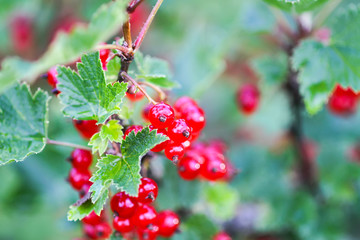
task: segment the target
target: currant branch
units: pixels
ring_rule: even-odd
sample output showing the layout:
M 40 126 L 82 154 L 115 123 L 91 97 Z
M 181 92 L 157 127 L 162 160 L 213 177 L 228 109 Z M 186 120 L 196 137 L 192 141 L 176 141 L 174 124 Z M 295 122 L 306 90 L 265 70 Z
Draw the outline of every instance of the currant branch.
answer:
M 89 147 L 84 146 L 72 143 L 67 142 L 63 142 L 49 139 L 46 140 L 47 144 L 49 144 L 63 146 L 74 148 L 75 148 L 86 150 L 91 150 L 89 151 L 93 150 Z

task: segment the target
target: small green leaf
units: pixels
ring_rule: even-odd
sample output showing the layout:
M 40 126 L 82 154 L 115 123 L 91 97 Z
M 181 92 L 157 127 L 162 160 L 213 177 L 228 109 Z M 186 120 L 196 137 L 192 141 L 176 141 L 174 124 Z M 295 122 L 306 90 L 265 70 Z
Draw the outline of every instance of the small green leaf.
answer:
M 69 116 L 75 119 L 81 119 L 83 120 L 94 119 L 103 124 L 112 114 L 120 114 L 120 105 L 127 90 L 127 83 L 116 83 L 113 85 L 105 83 L 105 77 L 99 57 L 99 53 L 95 52 L 82 56 L 82 63 L 78 63 L 79 74 L 69 68 L 63 67 L 58 67 L 58 88 L 61 92 L 59 96 L 61 101 L 66 106 L 63 110 L 65 115 Z
M 100 137 L 100 133 L 95 133 L 91 138 L 88 145 L 91 146 L 92 146 L 92 152 L 93 154 L 97 152 L 99 152 L 100 157 L 106 150 L 108 146 L 108 142 L 107 140 Z
M 329 1 L 330 0 L 262 0 L 269 4 L 277 7 L 283 10 L 288 11 L 294 10 L 297 12 L 303 12 L 312 10 L 320 6 Z
M 0 166 L 15 161 L 21 161 L 29 155 L 38 153 L 42 151 L 46 144 L 47 132 L 47 124 L 48 102 L 49 98 L 46 92 L 39 90 L 33 95 L 31 94 L 30 89 L 25 83 L 21 85 L 16 85 L 0 95 Z
M 170 80 L 171 76 L 170 69 L 168 62 L 158 58 L 148 56 L 144 56 L 141 52 L 136 52 L 134 60 L 135 64 L 135 72 L 136 78 L 142 79 L 156 85 L 160 87 L 168 88 L 179 87 L 178 83 L 174 82 L 175 81 Z
M 106 78 L 106 83 L 111 83 L 115 82 L 118 78 L 118 74 L 120 70 L 121 64 L 120 58 L 116 57 L 115 57 L 107 63 L 107 71 L 105 72 Z
M 91 200 L 89 195 L 84 197 L 85 198 L 87 197 L 87 199 L 81 199 L 79 200 L 80 202 L 70 206 L 70 209 L 68 213 L 67 217 L 69 221 L 75 221 L 83 219 L 84 217 L 88 215 L 93 211 L 99 216 L 107 199 L 109 193 L 106 189 L 94 204 Z M 80 201 L 85 201 L 83 202 Z
M 99 160 L 97 164 L 98 170 L 95 172 L 90 180 L 94 183 L 89 190 L 93 192 L 91 201 L 96 202 L 111 185 L 113 185 L 120 190 L 127 192 L 130 196 L 137 196 L 141 177 L 140 172 L 140 160 L 151 148 L 164 141 L 168 138 L 161 134 L 157 134 L 155 130 L 150 132 L 148 127 L 135 134 L 134 131 L 130 133 L 122 143 L 121 148 L 122 157 L 113 155 L 107 155 Z
M 110 120 L 109 122 L 101 127 L 100 136 L 102 139 L 106 139 L 110 141 L 115 142 L 121 143 L 123 138 L 123 130 L 122 132 L 123 127 L 118 122 L 118 120 Z
M 2 92 L 18 81 L 25 80 L 32 83 L 41 73 L 45 72 L 50 68 L 58 64 L 64 64 L 76 61 L 84 52 L 94 50 L 99 43 L 106 41 L 115 34 L 122 25 L 127 16 L 126 9 L 127 1 L 121 0 L 116 0 L 103 5 L 93 15 L 90 22 L 87 27 L 82 24 L 75 27 L 69 34 L 59 33 L 48 49 L 42 57 L 36 61 L 31 62 L 15 57 L 6 58 L 1 65 L 0 78 L 0 92 Z
M 204 194 L 205 196 L 206 202 L 210 207 L 210 209 L 216 217 L 224 220 L 232 217 L 236 209 L 239 199 L 238 193 L 227 184 L 223 183 L 216 183 L 207 186 L 204 190 Z

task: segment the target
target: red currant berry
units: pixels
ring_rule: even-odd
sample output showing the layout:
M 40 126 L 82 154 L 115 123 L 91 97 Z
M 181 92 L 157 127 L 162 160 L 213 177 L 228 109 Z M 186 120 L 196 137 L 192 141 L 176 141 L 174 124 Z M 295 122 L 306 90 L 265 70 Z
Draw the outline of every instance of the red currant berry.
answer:
M 141 91 L 138 91 L 136 92 L 132 94 L 133 93 L 126 92 L 126 95 L 129 100 L 135 102 L 140 100 L 143 99 L 144 95 Z
M 180 220 L 177 214 L 169 210 L 166 210 L 159 213 L 157 219 L 157 224 L 159 227 L 159 232 L 158 234 L 164 237 L 171 237 L 176 231 L 177 230 L 180 223 Z
M 111 226 L 106 222 L 105 222 L 95 225 L 96 234 L 98 238 L 103 239 L 108 239 L 112 233 L 112 231 Z
M 81 198 L 85 196 L 89 191 L 92 184 L 93 183 L 89 181 L 83 185 L 81 189 L 80 191 L 79 189 L 79 194 Z
M 91 213 L 82 219 L 82 222 L 86 224 L 95 225 L 100 224 L 102 221 L 102 217 L 97 215 L 93 210 Z
M 130 221 L 130 219 L 124 219 L 117 216 L 113 219 L 113 226 L 115 230 L 121 233 L 126 233 L 130 232 L 134 230 L 134 226 Z
M 260 93 L 258 89 L 255 85 L 251 84 L 246 84 L 239 88 L 239 89 L 237 93 L 237 103 L 240 109 L 244 114 L 249 115 L 255 112 L 258 106 L 260 98 Z
M 89 168 L 91 166 L 92 162 L 92 155 L 90 151 L 81 149 L 75 149 L 71 154 L 71 162 L 73 167 L 81 170 L 85 170 Z
M 174 112 L 173 108 L 169 105 L 164 103 L 158 103 L 151 108 L 149 112 L 149 119 L 151 123 L 155 128 L 159 128 L 163 129 L 168 127 L 173 123 L 174 119 Z
M 102 68 L 105 70 L 107 70 L 107 65 L 108 61 L 107 61 L 109 57 L 111 51 L 108 49 L 102 49 L 99 51 L 100 59 L 102 64 Z
M 191 142 L 188 140 L 181 143 L 181 145 L 183 146 L 185 153 L 189 148 L 190 150 L 191 144 Z
M 129 133 L 130 135 L 130 132 L 134 131 L 135 134 L 143 129 L 143 126 L 139 125 L 133 125 L 128 128 L 127 129 L 124 134 L 123 137 L 124 140 L 128 135 Z
M 164 152 L 165 152 L 165 156 L 170 160 L 174 162 L 175 164 L 183 157 L 185 152 L 184 147 L 180 144 L 171 143 L 167 145 Z
M 232 239 L 227 233 L 223 232 L 220 232 L 216 234 L 213 238 L 213 240 L 232 240 Z
M 77 190 L 81 190 L 84 185 L 88 183 L 91 176 L 91 175 L 90 171 L 86 170 L 81 170 L 74 168 L 73 167 L 70 171 L 69 176 L 69 181 L 72 187 Z
M 149 114 L 150 110 L 154 105 L 150 103 L 148 104 L 144 107 L 144 108 L 142 112 L 142 116 L 144 120 L 144 121 L 149 122 L 150 122 L 149 118 Z
M 185 156 L 179 161 L 178 166 L 178 172 L 181 177 L 186 180 L 192 180 L 196 178 L 200 172 L 200 168 L 201 164 L 197 158 L 194 158 L 189 156 Z
M 334 91 L 329 99 L 328 106 L 331 112 L 338 115 L 342 115 L 344 116 L 349 115 L 355 112 L 357 107 L 357 99 L 358 97 L 356 93 L 350 88 L 344 88 L 339 85 L 337 85 Z
M 158 193 L 158 187 L 156 183 L 153 179 L 147 178 L 142 178 L 141 181 L 141 183 L 139 187 L 138 200 L 138 202 L 145 203 L 150 203 L 154 201 L 157 197 Z
M 186 109 L 186 110 L 182 115 L 188 125 L 192 128 L 192 132 L 199 132 L 204 128 L 206 123 L 205 120 L 205 116 L 204 112 L 201 108 L 194 106 L 190 106 L 190 107 Z
M 52 67 L 47 73 L 47 79 L 48 83 L 52 88 L 56 88 L 57 86 L 58 81 L 57 78 L 57 74 L 58 76 L 57 72 L 56 67 Z
M 209 147 L 222 154 L 224 154 L 226 151 L 228 147 L 226 143 L 223 140 L 219 139 L 215 139 L 213 140 L 209 143 Z
M 191 135 L 191 130 L 189 126 L 186 123 L 184 119 L 177 119 L 179 120 L 175 120 L 171 125 L 168 130 L 168 135 L 171 140 L 176 143 L 181 143 L 186 141 L 189 140 L 189 139 Z
M 97 239 L 99 238 L 97 234 L 96 227 L 93 225 L 87 224 L 83 224 L 83 230 L 86 236 L 91 239 Z
M 136 36 L 140 31 L 150 12 L 150 10 L 146 2 L 143 2 L 143 3 L 139 5 L 135 9 L 135 11 L 130 14 L 130 22 L 131 26 L 132 34 Z M 146 4 L 142 4 L 144 3 Z
M 215 151 L 209 151 L 205 153 L 205 161 L 201 168 L 200 172 L 201 176 L 210 181 L 214 181 L 218 180 L 222 178 L 226 175 L 227 169 L 226 163 L 225 162 L 223 156 Z
M 34 40 L 33 20 L 30 18 L 26 16 L 16 16 L 11 22 L 10 32 L 11 36 L 11 41 L 13 44 L 14 50 L 19 53 L 21 52 L 28 51 L 33 46 Z
M 134 215 L 138 206 L 137 200 L 133 197 L 128 196 L 125 192 L 119 192 L 113 196 L 110 202 L 110 206 L 112 210 L 115 214 L 121 218 L 129 218 Z
M 198 106 L 196 102 L 192 98 L 185 96 L 178 98 L 174 105 L 174 108 L 176 112 L 178 117 L 182 118 L 182 115 L 186 110 L 189 107 L 195 106 L 196 107 Z
M 150 150 L 153 152 L 159 152 L 165 149 L 166 145 L 167 146 L 169 142 L 169 140 L 167 140 L 157 145 L 153 148 Z M 151 131 L 155 129 L 157 130 L 157 134 L 161 134 L 167 137 L 167 130 L 165 129 L 157 129 L 153 127 L 155 126 L 149 125 L 150 132 Z
M 137 232 L 139 240 L 156 240 L 158 235 L 159 227 L 156 225 L 152 225 L 147 228 L 144 229 L 140 228 L 137 229 Z
M 139 204 L 138 208 L 137 208 L 136 212 L 132 218 L 132 222 L 138 227 L 144 229 L 152 226 L 155 222 L 155 220 L 157 216 L 156 210 L 151 206 L 147 204 Z
M 73 120 L 73 123 L 75 127 L 83 138 L 88 139 L 89 139 L 96 133 L 100 130 L 96 120 Z

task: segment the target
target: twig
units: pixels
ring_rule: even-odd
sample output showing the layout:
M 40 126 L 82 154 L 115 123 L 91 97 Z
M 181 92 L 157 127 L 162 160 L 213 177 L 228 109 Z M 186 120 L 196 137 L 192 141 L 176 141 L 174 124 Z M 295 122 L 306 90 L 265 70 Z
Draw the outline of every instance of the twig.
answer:
M 124 40 L 127 45 L 127 47 L 131 49 L 131 52 L 133 48 L 132 46 L 132 42 L 131 31 L 129 19 L 123 24 L 123 30 Z
M 82 149 L 86 150 L 90 150 L 91 152 L 92 148 L 76 144 L 67 142 L 63 142 L 49 139 L 47 139 L 47 144 L 49 144 L 63 146 L 69 147 Z
M 329 1 L 329 3 L 324 6 L 319 13 L 315 16 L 314 25 L 315 28 L 318 28 L 324 24 L 324 23 L 330 15 L 342 1 L 343 0 L 331 0 L 333 1 Z
M 120 51 L 125 54 L 131 54 L 133 52 L 132 48 L 129 48 L 122 46 L 110 44 L 103 44 L 105 45 L 101 45 L 97 47 L 98 50 L 105 49 L 115 49 Z
M 133 13 L 138 6 L 143 0 L 132 0 L 129 4 L 127 8 L 127 12 L 130 14 Z
M 155 85 L 148 82 L 139 82 L 140 85 L 144 85 L 149 87 L 153 89 L 153 90 L 157 92 L 161 100 L 162 100 L 166 99 L 166 95 L 164 91 L 162 89 Z
M 121 72 L 121 74 L 120 75 L 127 80 L 131 82 L 132 82 L 132 84 L 136 86 L 145 96 L 149 101 L 151 103 L 155 105 L 157 104 L 157 102 L 153 100 L 141 86 L 132 78 L 125 72 Z
M 157 1 L 151 12 L 141 30 L 137 38 L 134 43 L 133 47 L 134 51 L 135 51 L 140 48 L 142 42 L 153 20 L 163 1 L 164 0 L 157 0 Z

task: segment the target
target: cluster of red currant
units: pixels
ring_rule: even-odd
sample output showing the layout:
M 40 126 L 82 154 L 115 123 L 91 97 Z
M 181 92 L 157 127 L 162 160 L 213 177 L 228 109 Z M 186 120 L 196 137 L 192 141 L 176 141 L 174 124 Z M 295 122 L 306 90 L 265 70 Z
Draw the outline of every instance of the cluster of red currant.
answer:
M 92 155 L 90 151 L 79 149 L 75 149 L 71 154 L 69 159 L 72 165 L 72 169 L 70 171 L 68 179 L 70 184 L 75 190 L 79 191 L 80 197 L 83 197 L 89 190 L 92 184 L 89 180 L 91 176 L 89 169 L 92 163 Z M 84 232 L 88 238 L 93 239 L 98 239 L 107 238 L 111 235 L 112 231 L 111 227 L 108 223 L 105 216 L 104 212 L 99 216 L 94 212 L 92 212 L 82 220 Z
M 341 86 L 338 83 L 335 88 L 330 98 L 329 97 L 328 107 L 331 112 L 337 115 L 343 116 L 347 116 L 352 114 L 356 111 L 358 103 L 359 95 L 359 93 L 354 92 L 354 90 L 350 88 L 345 88 Z
M 133 239 L 133 235 L 137 235 L 139 240 L 155 240 L 157 236 L 170 237 L 176 232 L 180 223 L 180 219 L 177 214 L 169 210 L 162 211 L 157 213 L 155 209 L 151 204 L 156 198 L 158 194 L 158 187 L 155 181 L 149 178 L 142 178 L 139 188 L 138 197 L 132 197 L 123 192 L 119 192 L 112 197 L 110 204 L 111 208 L 114 213 L 113 226 L 115 230 L 121 234 L 127 239 Z

